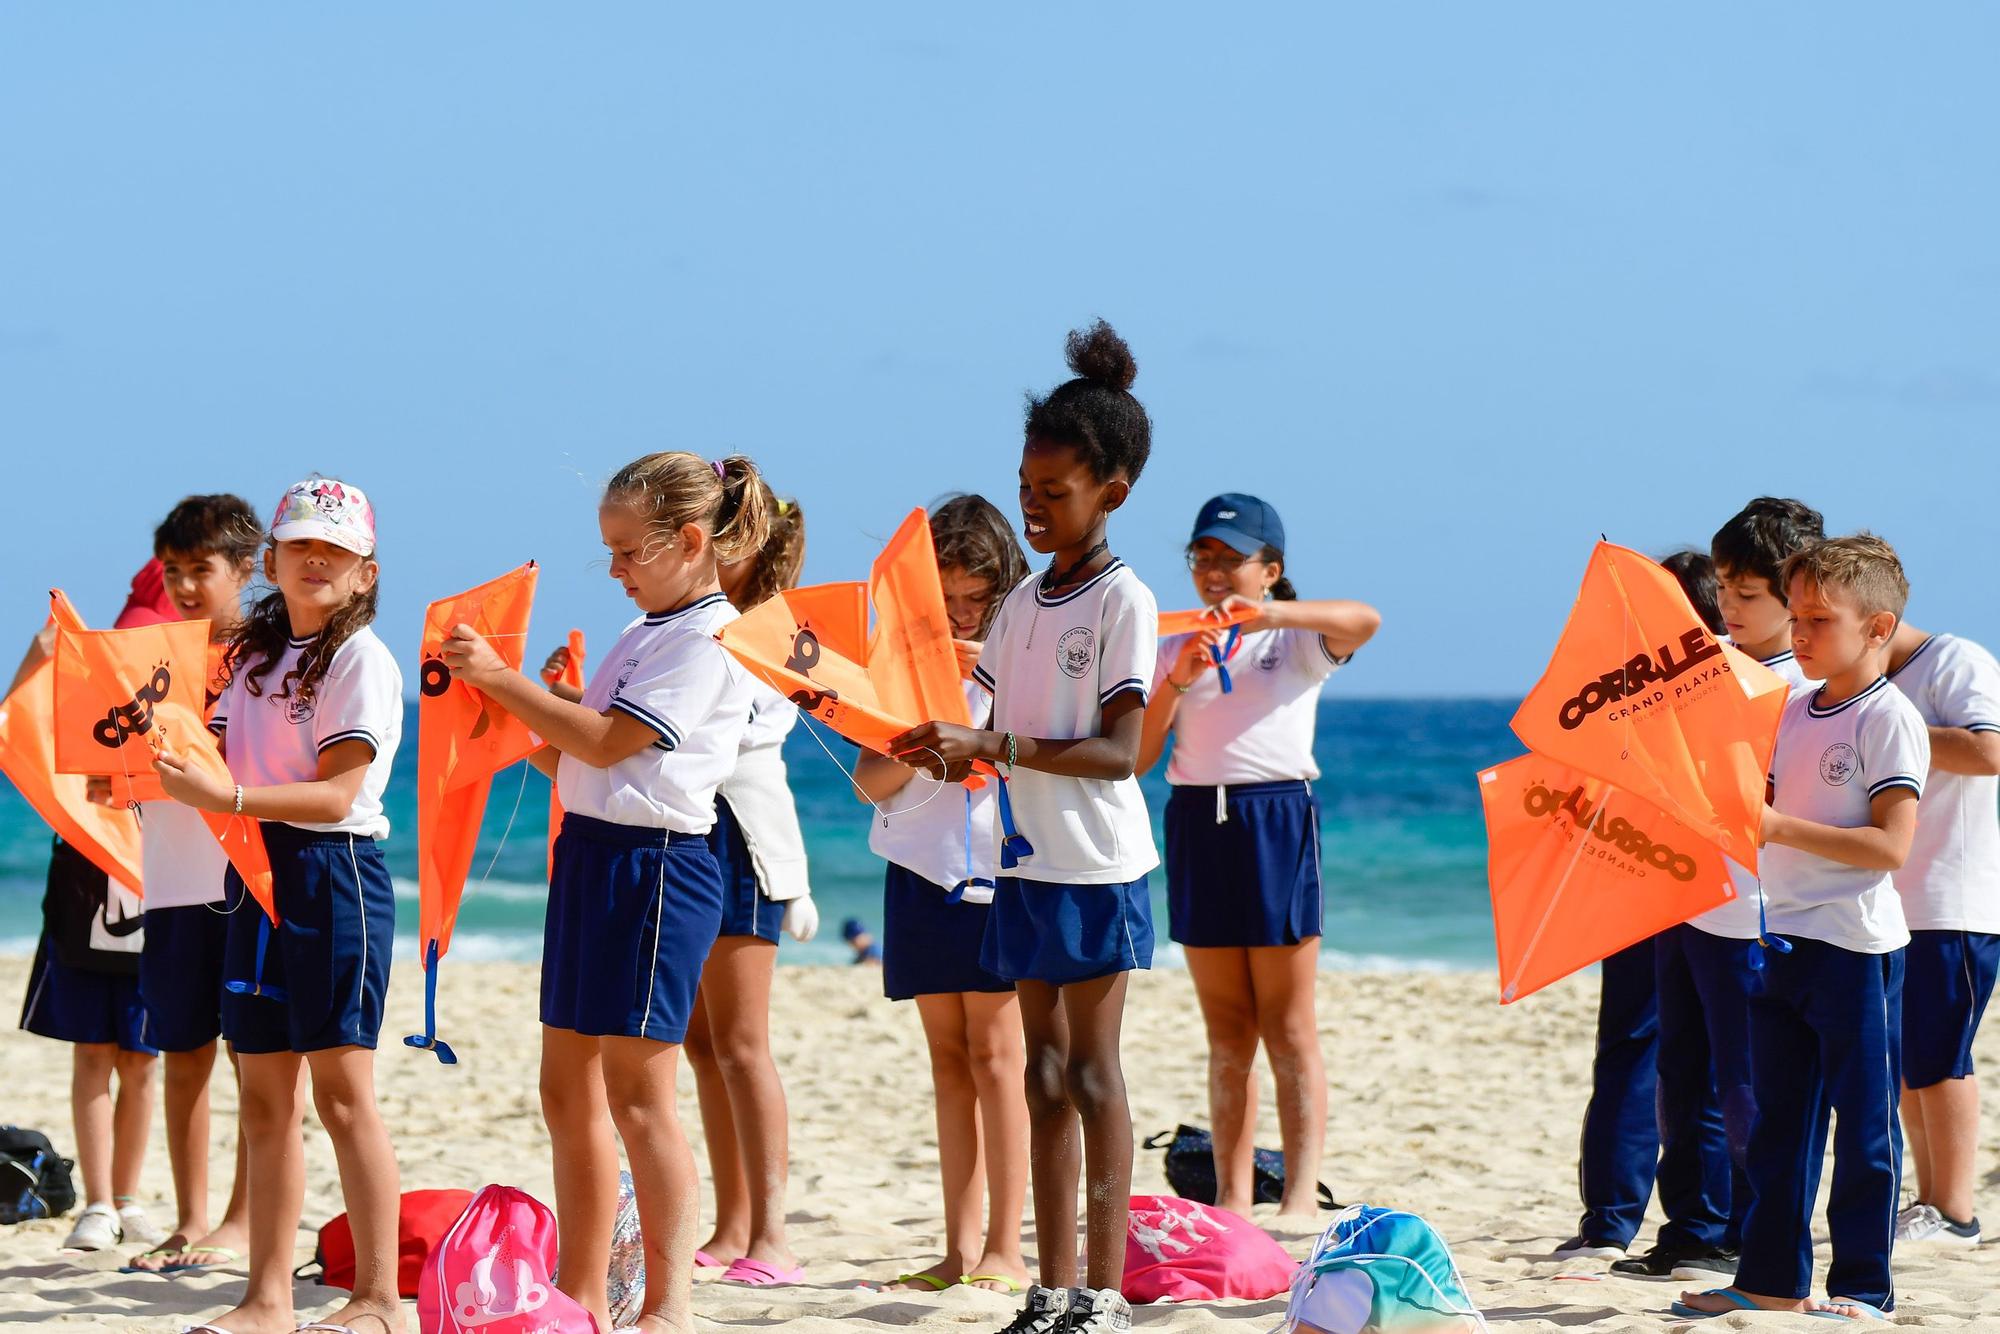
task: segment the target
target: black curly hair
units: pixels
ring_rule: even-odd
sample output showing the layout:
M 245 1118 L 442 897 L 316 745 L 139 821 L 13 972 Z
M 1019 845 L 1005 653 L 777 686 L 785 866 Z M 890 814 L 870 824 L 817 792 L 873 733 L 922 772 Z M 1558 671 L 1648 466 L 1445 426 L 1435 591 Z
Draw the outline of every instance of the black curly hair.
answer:
M 1151 425 L 1146 409 L 1130 392 L 1138 367 L 1127 343 L 1101 318 L 1086 329 L 1071 331 L 1066 340 L 1066 359 L 1075 376 L 1041 398 L 1029 398 L 1024 435 L 1028 441 L 1071 447 L 1099 483 L 1121 476 L 1128 482 L 1137 482 L 1149 456 Z

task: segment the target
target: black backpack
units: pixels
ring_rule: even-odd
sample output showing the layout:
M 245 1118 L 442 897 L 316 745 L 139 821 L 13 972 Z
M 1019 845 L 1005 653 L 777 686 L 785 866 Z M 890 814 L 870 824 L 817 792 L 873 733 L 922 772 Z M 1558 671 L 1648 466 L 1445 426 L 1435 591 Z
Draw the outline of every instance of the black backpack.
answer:
M 1174 1132 L 1164 1132 L 1144 1140 L 1144 1148 L 1165 1148 L 1164 1169 L 1171 1189 L 1181 1198 L 1213 1206 L 1218 1190 L 1210 1131 L 1182 1123 Z M 1281 1152 L 1257 1147 L 1253 1152 L 1253 1198 L 1257 1203 L 1277 1203 L 1282 1200 L 1285 1182 L 1285 1165 Z M 1323 1210 L 1338 1207 L 1329 1188 L 1322 1182 L 1316 1183 L 1318 1203 Z
M 76 1205 L 76 1194 L 70 1173 L 74 1163 L 60 1157 L 47 1137 L 38 1131 L 0 1124 L 0 1224 L 11 1224 L 63 1215 Z

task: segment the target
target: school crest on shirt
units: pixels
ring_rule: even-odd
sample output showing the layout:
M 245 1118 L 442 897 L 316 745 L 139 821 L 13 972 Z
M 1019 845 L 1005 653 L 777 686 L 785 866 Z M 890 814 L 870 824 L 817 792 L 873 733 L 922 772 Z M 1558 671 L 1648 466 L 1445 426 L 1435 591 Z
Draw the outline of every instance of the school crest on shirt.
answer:
M 1282 662 L 1284 654 L 1284 641 L 1282 636 L 1273 635 L 1265 645 L 1261 648 L 1253 661 L 1257 669 L 1267 673 L 1275 671 Z
M 1857 768 L 1857 754 L 1853 746 L 1844 742 L 1838 742 L 1826 748 L 1819 760 L 1819 771 L 1824 782 L 1833 786 L 1842 786 L 1851 780 Z
M 293 692 L 285 699 L 285 715 L 288 723 L 297 726 L 311 721 L 316 711 L 316 704 L 313 695 L 295 687 Z
M 614 686 L 613 697 L 621 696 L 626 687 L 636 672 L 639 662 L 637 658 L 628 658 L 622 665 Z
M 1073 678 L 1081 679 L 1090 671 L 1094 658 L 1094 634 L 1088 627 L 1076 627 L 1065 632 L 1057 641 L 1056 650 L 1058 664 L 1063 672 Z

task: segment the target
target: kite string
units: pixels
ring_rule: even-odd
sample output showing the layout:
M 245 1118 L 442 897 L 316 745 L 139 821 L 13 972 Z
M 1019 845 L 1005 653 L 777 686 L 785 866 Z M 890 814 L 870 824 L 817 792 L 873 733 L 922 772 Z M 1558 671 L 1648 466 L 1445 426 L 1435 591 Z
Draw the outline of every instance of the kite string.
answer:
M 523 759 L 520 763 L 522 770 L 521 781 L 517 791 L 516 799 L 500 838 L 484 872 L 474 887 L 475 892 L 483 888 L 492 873 L 503 850 L 521 806 L 525 791 L 528 770 L 533 766 Z
M 862 788 L 853 774 L 840 761 L 819 735 L 818 729 L 813 726 L 811 715 L 801 708 L 798 715 L 810 734 L 830 760 L 845 776 L 853 789 L 876 813 L 886 825 L 890 816 Z M 939 794 L 946 785 L 942 780 L 938 780 L 932 790 L 921 801 L 898 814 L 909 814 L 925 805 Z M 937 757 L 941 768 L 945 765 L 942 756 L 936 751 L 928 747 L 917 747 Z

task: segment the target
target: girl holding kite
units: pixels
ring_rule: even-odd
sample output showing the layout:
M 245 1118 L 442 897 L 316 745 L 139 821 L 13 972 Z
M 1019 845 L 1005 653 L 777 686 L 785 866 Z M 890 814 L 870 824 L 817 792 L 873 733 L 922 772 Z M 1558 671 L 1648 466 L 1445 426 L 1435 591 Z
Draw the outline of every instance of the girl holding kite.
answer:
M 1044 575 L 1023 582 L 1003 600 L 973 672 L 994 699 L 992 718 L 984 730 L 931 721 L 891 741 L 891 751 L 909 763 L 955 780 L 976 761 L 1004 772 L 1018 829 L 1008 827 L 1009 797 L 1002 796 L 1001 872 L 982 945 L 981 965 L 1015 984 L 1025 1029 L 1034 1211 L 1040 1247 L 1040 1279 L 1008 1331 L 1019 1334 L 1126 1329 L 1130 1307 L 1118 1290 L 1126 1242 L 1134 1138 L 1118 1051 L 1128 972 L 1151 964 L 1153 936 L 1147 874 L 1159 863 L 1135 770 L 1157 649 L 1158 608 L 1150 591 L 1108 549 L 1107 519 L 1130 495 L 1150 452 L 1150 418 L 1130 390 L 1137 366 L 1126 343 L 1101 322 L 1068 338 L 1068 359 L 1075 376 L 1029 406 L 1019 472 L 1021 509 L 1028 545 L 1053 559 Z M 1080 1169 L 1086 1173 L 1088 1271 L 1078 1286 L 1076 1192 Z
M 1026 1280 L 1020 1234 L 1028 1172 L 1021 1008 L 1012 982 L 983 966 L 979 958 L 994 895 L 997 855 L 993 783 L 976 790 L 958 789 L 882 756 L 864 750 L 854 773 L 860 795 L 883 813 L 870 829 L 870 848 L 886 862 L 882 954 L 884 992 L 892 1000 L 914 999 L 923 1025 L 933 1079 L 946 1226 L 946 1254 L 934 1265 L 896 1278 L 891 1288 L 940 1291 L 957 1284 L 1016 1292 Z M 969 670 L 1005 597 L 1029 575 L 1026 561 L 1001 512 L 981 496 L 960 494 L 943 502 L 930 515 L 930 528 L 952 634 Z M 989 711 L 981 687 L 968 679 L 965 686 L 970 714 L 977 719 Z
M 713 462 L 683 452 L 642 456 L 613 475 L 597 513 L 611 573 L 641 610 L 594 671 L 580 703 L 563 699 L 511 667 L 470 627 L 458 627 L 442 652 L 453 674 L 529 725 L 547 744 L 533 762 L 554 775 L 566 816 L 555 846 L 543 954 L 541 1095 L 554 1153 L 562 1289 L 610 1330 L 607 1289 L 618 1192 L 617 1131 L 629 1161 L 648 1256 L 643 1329 L 692 1328 L 691 1283 L 699 1208 L 697 1170 L 676 1109 L 675 1074 L 704 963 L 723 923 L 723 883 L 705 837 L 716 820 L 716 790 L 733 768 L 752 701 L 750 678 L 730 661 L 713 636 L 738 615 L 721 590 L 717 567 L 757 551 L 771 531 L 771 507 L 755 466 L 740 455 Z
M 1225 493 L 1206 502 L 1197 516 L 1186 554 L 1196 593 L 1218 616 L 1218 627 L 1162 640 L 1145 719 L 1138 769 L 1149 771 L 1174 735 L 1168 778 L 1173 790 L 1165 815 L 1170 936 L 1184 947 L 1209 1039 L 1209 1095 L 1219 1206 L 1247 1217 L 1253 1201 L 1254 1059 L 1261 1038 L 1274 1074 L 1286 1169 L 1281 1215 L 1314 1215 L 1326 1115 L 1326 1085 L 1315 1010 L 1315 984 L 1323 913 L 1314 740 L 1321 687 L 1378 629 L 1381 615 L 1368 604 L 1348 600 L 1298 601 L 1284 570 L 1285 531 L 1275 508 L 1254 496 Z M 1228 628 L 1237 612 L 1256 612 L 1254 620 Z
M 721 929 L 703 969 L 684 1045 L 695 1077 L 716 1202 L 714 1230 L 693 1257 L 696 1270 L 723 1269 L 723 1279 L 758 1287 L 802 1279 L 786 1238 L 785 1205 L 789 1164 L 788 1107 L 769 1041 L 769 1007 L 781 930 L 806 941 L 816 927 L 804 842 L 782 755 L 782 744 L 799 716 L 795 705 L 767 685 L 752 683 L 753 707 L 739 747 L 735 770 L 721 784 L 707 841 L 721 872 L 724 900 Z M 754 482 L 771 517 L 770 532 L 758 549 L 717 569 L 721 589 L 740 613 L 797 584 L 805 555 L 805 525 L 797 502 L 779 499 L 761 478 Z
M 350 1300 L 326 1320 L 336 1327 L 371 1320 L 401 1327 L 396 1268 L 400 1191 L 396 1156 L 375 1100 L 373 1059 L 382 1020 L 394 925 L 394 890 L 377 841 L 390 827 L 381 802 L 402 730 L 402 677 L 393 656 L 373 631 L 378 573 L 373 509 L 359 488 L 314 476 L 287 490 L 271 526 L 262 568 L 275 589 L 255 604 L 230 641 L 234 671 L 209 724 L 222 737 L 231 784 L 163 747 L 155 766 L 169 797 L 202 811 L 246 814 L 260 820 L 271 867 L 276 926 L 254 903 L 230 915 L 223 959 L 222 1035 L 238 1053 L 250 1189 L 249 1281 L 241 1304 L 203 1329 L 241 1334 L 293 1328 L 292 1245 L 303 1207 L 302 1072 L 310 1069 L 315 1106 L 333 1144 L 354 1239 L 357 1275 Z M 225 893 L 241 902 L 242 880 L 231 868 Z

